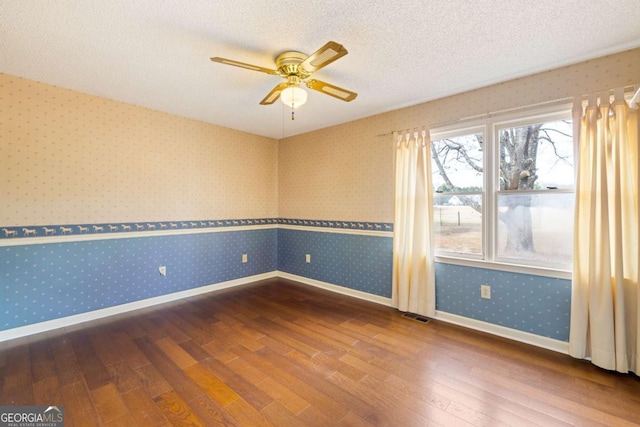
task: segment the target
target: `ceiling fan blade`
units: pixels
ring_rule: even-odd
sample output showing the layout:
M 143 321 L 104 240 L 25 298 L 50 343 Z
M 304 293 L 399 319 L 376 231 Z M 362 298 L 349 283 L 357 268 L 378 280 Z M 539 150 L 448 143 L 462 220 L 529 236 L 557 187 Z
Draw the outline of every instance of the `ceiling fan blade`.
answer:
M 284 89 L 288 87 L 289 83 L 282 83 L 278 85 L 273 89 L 271 91 L 260 103 L 262 105 L 268 105 L 272 104 L 279 98 L 281 93 Z
M 277 71 L 270 69 L 258 66 L 237 61 L 220 57 L 211 57 L 211 61 L 234 66 L 247 69 L 261 72 L 273 75 L 277 75 Z
M 347 54 L 348 52 L 341 44 L 331 41 L 330 41 L 315 52 L 307 57 L 299 66 L 307 72 L 312 73 L 322 68 Z
M 357 97 L 357 93 L 332 85 L 328 83 L 316 80 L 310 80 L 305 83 L 309 88 L 348 102 L 352 101 Z

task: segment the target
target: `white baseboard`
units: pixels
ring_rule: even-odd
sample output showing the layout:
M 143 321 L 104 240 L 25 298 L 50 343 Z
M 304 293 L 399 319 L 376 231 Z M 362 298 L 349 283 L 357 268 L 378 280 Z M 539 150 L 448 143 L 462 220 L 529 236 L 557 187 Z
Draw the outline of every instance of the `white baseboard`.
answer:
M 568 354 L 569 344 L 570 343 L 530 333 L 485 322 L 437 310 L 434 319 L 445 322 L 454 324 L 509 339 L 543 348 L 561 353 Z
M 277 277 L 280 277 L 327 290 L 345 295 L 388 306 L 392 306 L 392 302 L 390 298 L 388 298 L 340 286 L 301 276 L 280 271 L 276 271 Z
M 436 315 L 434 319 L 445 322 L 454 324 L 498 336 L 565 354 L 568 354 L 568 343 L 563 341 L 545 337 L 530 333 L 461 316 L 440 311 L 436 311 Z M 390 298 L 383 297 L 308 278 L 280 271 L 277 271 L 277 276 L 283 278 L 306 284 L 342 294 L 387 306 L 393 306 Z
M 270 278 L 277 277 L 276 271 L 269 272 L 204 286 L 132 302 L 79 314 L 2 331 L 0 331 L 0 342 L 48 331 L 120 314 L 156 305 L 174 301 L 210 292 L 213 292 Z
M 70 316 L 11 329 L 0 332 L 0 342 L 74 325 L 132 311 L 182 299 L 206 293 L 213 292 L 258 281 L 275 277 L 280 277 L 345 295 L 387 306 L 392 306 L 392 299 L 364 292 L 317 280 L 280 271 L 273 271 L 266 273 L 245 277 L 169 294 Z M 437 310 L 434 319 L 503 337 L 528 344 L 562 353 L 568 354 L 569 343 L 565 342 L 461 316 Z

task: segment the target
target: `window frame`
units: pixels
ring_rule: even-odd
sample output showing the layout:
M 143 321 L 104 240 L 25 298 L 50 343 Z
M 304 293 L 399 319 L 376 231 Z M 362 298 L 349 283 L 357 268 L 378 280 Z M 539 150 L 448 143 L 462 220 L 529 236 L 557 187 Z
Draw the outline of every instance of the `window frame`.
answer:
M 531 109 L 523 108 L 511 113 L 491 115 L 482 118 L 430 129 L 430 141 L 466 135 L 481 129 L 484 135 L 483 157 L 482 228 L 482 255 L 458 253 L 435 249 L 435 261 L 444 263 L 520 273 L 567 279 L 571 278 L 572 264 L 520 260 L 498 256 L 498 199 L 500 194 L 575 194 L 575 179 L 572 188 L 524 190 L 499 190 L 499 132 L 505 129 L 560 120 L 572 120 L 572 105 L 564 103 L 547 107 Z M 573 149 L 574 178 L 577 165 L 576 140 L 574 136 Z
M 451 195 L 449 196 L 465 195 L 480 196 L 483 212 L 481 216 L 481 249 L 480 254 L 463 253 L 452 251 L 439 251 L 442 256 L 454 258 L 461 258 L 477 260 L 484 260 L 486 257 L 486 247 L 485 242 L 487 238 L 486 227 L 485 204 L 487 203 L 486 192 L 487 179 L 486 174 L 486 148 L 483 146 L 483 155 L 482 192 L 461 192 L 457 191 L 447 192 L 436 192 L 434 189 L 434 195 Z M 487 128 L 484 124 L 474 126 L 458 127 L 448 130 L 438 132 L 438 138 L 430 137 L 430 143 L 435 140 L 439 140 L 482 133 L 486 146 Z

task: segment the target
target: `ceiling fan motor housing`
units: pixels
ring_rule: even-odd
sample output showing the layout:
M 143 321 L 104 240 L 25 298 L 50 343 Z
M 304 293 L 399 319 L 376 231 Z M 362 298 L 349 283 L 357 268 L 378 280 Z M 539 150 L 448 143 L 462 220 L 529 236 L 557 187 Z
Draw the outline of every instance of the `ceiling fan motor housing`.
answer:
M 276 64 L 279 75 L 286 77 L 294 76 L 302 80 L 308 78 L 311 74 L 298 66 L 309 56 L 303 53 L 292 51 L 287 52 L 284 52 L 277 56 L 276 60 Z

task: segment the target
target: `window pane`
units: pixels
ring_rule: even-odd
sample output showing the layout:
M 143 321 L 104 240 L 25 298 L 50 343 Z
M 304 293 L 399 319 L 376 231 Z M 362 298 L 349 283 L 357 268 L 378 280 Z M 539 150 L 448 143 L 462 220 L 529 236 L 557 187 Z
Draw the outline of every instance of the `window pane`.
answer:
M 501 129 L 499 133 L 499 149 L 500 161 L 499 180 L 500 190 L 524 190 L 554 188 L 573 188 L 574 177 L 573 168 L 573 148 L 572 125 L 570 119 L 550 122 L 534 124 L 520 127 Z
M 482 195 L 456 196 L 447 196 L 441 195 L 434 199 L 434 235 L 435 248 L 440 251 L 468 254 L 482 255 Z
M 498 257 L 537 262 L 550 262 L 556 264 L 570 264 L 572 260 L 574 194 L 557 193 L 547 194 L 498 194 L 498 216 L 497 253 Z
M 483 190 L 483 152 L 482 148 L 483 140 L 483 134 L 479 133 L 450 138 L 434 140 L 431 145 L 432 153 L 432 170 L 433 190 L 439 192 L 477 192 Z

